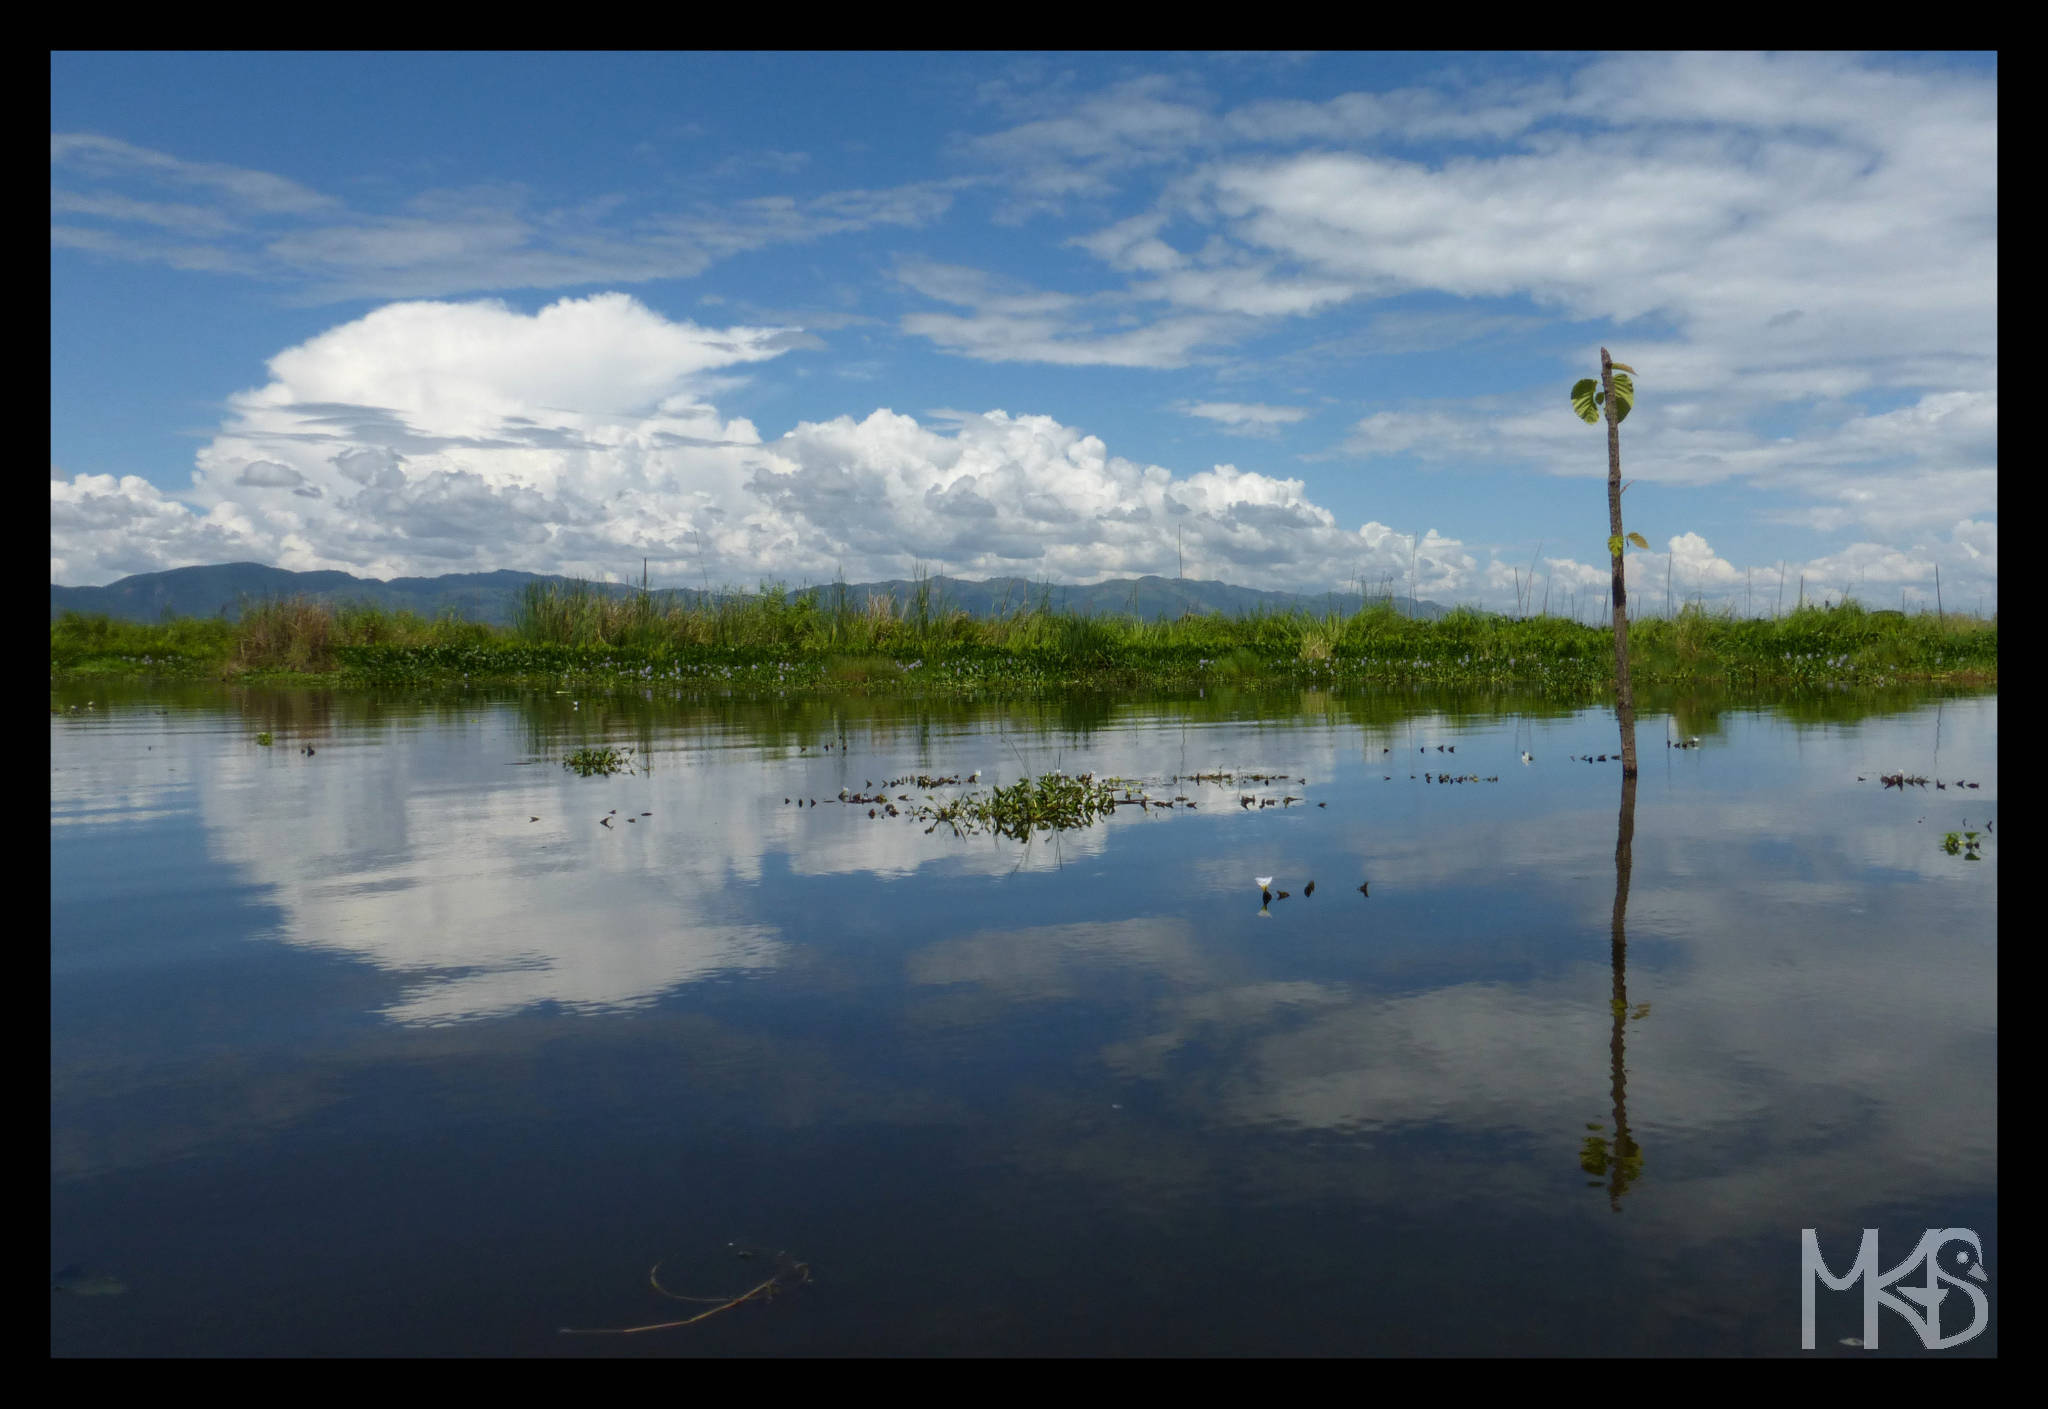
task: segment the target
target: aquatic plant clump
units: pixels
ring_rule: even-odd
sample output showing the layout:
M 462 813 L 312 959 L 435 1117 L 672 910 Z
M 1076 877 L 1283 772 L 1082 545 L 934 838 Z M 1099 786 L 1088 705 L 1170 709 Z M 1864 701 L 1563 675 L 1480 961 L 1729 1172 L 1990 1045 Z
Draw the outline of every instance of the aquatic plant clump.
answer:
M 608 775 L 630 770 L 631 750 L 621 750 L 612 746 L 580 748 L 563 759 L 563 766 L 573 770 L 583 777 Z
M 1024 841 L 1037 831 L 1058 831 L 1086 827 L 1117 807 L 1116 788 L 1087 774 L 1071 777 L 1057 771 L 994 789 L 988 794 L 971 793 L 945 804 L 920 806 L 913 815 L 932 824 L 928 831 L 943 821 L 961 835 L 984 831 Z

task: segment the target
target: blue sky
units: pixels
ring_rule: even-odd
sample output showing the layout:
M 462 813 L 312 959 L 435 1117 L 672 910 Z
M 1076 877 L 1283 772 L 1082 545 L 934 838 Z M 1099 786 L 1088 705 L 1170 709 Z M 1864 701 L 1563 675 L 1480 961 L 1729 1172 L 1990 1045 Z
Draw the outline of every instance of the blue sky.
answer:
M 854 581 L 930 569 L 1080 583 L 1153 571 L 1315 591 L 1358 584 L 1512 610 L 1531 572 L 1550 609 L 1591 616 L 1605 580 L 1604 434 L 1572 416 L 1566 392 L 1607 347 L 1638 370 L 1638 404 L 1622 430 L 1628 525 L 1652 544 L 1629 565 L 1645 611 L 1675 596 L 1770 610 L 1780 578 L 1883 606 L 1931 604 L 1937 566 L 1948 607 L 1997 607 L 1996 60 L 1978 55 L 55 55 L 52 59 L 51 580 L 80 585 L 185 564 L 241 560 L 387 576 L 512 568 L 660 581 Z

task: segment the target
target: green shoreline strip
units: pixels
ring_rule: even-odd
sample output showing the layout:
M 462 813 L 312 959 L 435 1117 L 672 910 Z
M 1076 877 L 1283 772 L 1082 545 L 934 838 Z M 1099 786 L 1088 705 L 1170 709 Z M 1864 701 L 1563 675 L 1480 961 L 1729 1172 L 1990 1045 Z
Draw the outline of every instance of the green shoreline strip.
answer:
M 1384 603 L 1355 613 L 1192 616 L 1170 621 L 1058 613 L 1041 604 L 996 617 L 972 617 L 929 598 L 852 610 L 820 593 L 747 595 L 706 608 L 550 589 L 532 591 L 511 628 L 297 600 L 247 605 L 239 621 L 180 619 L 149 625 L 69 612 L 51 624 L 51 669 L 55 676 L 174 676 L 346 686 L 495 681 L 743 691 L 1015 693 L 1086 686 L 1127 688 L 1246 684 L 1496 686 L 1595 696 L 1614 689 L 1611 631 L 1555 617 L 1512 618 L 1462 610 L 1432 621 L 1405 617 Z M 1866 610 L 1854 600 L 1768 619 L 1742 619 L 1695 609 L 1631 622 L 1632 676 L 1639 683 L 1712 683 L 1730 686 L 1881 685 L 1927 682 L 1979 685 L 1997 682 L 1997 619 Z

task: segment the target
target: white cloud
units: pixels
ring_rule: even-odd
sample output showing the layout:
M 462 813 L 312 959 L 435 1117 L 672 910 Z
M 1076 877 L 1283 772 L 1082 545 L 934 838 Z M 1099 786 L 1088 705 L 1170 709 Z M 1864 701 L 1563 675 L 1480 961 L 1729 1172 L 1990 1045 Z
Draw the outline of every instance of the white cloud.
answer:
M 1176 82 L 1155 74 L 1125 82 L 1098 93 L 1075 96 L 1056 88 L 1041 90 L 1020 104 L 1041 114 L 1003 131 L 970 138 L 959 144 L 963 155 L 1004 168 L 1006 198 L 997 216 L 1015 222 L 1039 213 L 1060 211 L 1070 199 L 1111 193 L 1116 176 L 1135 168 L 1174 162 L 1209 139 L 1214 123 L 1202 106 L 1175 97 Z
M 1184 568 L 1190 575 L 1309 590 L 1382 583 L 1447 600 L 1513 601 L 1511 565 L 1434 529 L 1417 536 L 1373 521 L 1347 528 L 1297 480 L 1225 464 L 1189 473 L 1113 455 L 1101 439 L 1046 415 L 950 411 L 925 424 L 889 410 L 807 423 L 765 442 L 749 421 L 723 418 L 705 395 L 710 384 L 790 346 L 789 329 L 711 328 L 666 319 L 622 293 L 560 301 L 528 315 L 498 302 L 392 304 L 273 356 L 268 383 L 233 396 L 225 423 L 197 457 L 191 490 L 172 498 L 140 478 L 82 475 L 51 479 L 52 580 L 83 584 L 184 564 L 244 560 L 390 576 L 507 567 L 605 577 L 645 555 L 669 578 L 739 583 L 901 577 L 920 561 L 969 577 L 1016 574 L 1075 583 Z M 1854 582 L 1929 582 L 1937 562 L 1959 595 L 1996 583 L 1996 523 L 1956 517 L 1951 493 L 1946 516 L 1916 549 L 1860 545 L 1809 564 L 1816 578 Z M 1969 445 L 1995 424 L 1995 402 L 1950 398 L 1848 423 L 1844 436 L 1866 439 L 1878 423 L 1908 446 Z M 1739 590 L 1744 569 L 1682 529 L 1667 542 L 1674 573 L 1689 593 Z M 1360 445 L 1404 453 L 1467 431 L 1436 416 L 1389 413 L 1360 423 Z M 1185 413 L 1244 428 L 1285 424 L 1308 414 L 1299 407 L 1214 402 L 1183 406 Z M 1605 587 L 1605 565 L 1550 559 L 1551 582 L 1589 592 Z M 1631 553 L 1631 572 L 1661 583 L 1665 555 Z M 1551 420 L 1581 431 L 1560 405 Z
M 1274 435 L 1280 426 L 1297 423 L 1307 418 L 1310 413 L 1306 408 L 1229 402 L 1204 402 L 1179 407 L 1185 414 L 1219 423 L 1223 429 L 1232 433 L 1248 435 Z
M 1668 541 L 1669 564 L 1674 593 L 1682 590 L 1688 595 L 1716 595 L 1743 582 L 1743 572 L 1715 553 L 1705 538 L 1696 533 L 1689 532 L 1671 537 Z
M 260 488 L 269 487 L 293 488 L 304 484 L 304 477 L 288 467 L 272 461 L 254 460 L 246 464 L 233 482 L 239 486 Z
M 926 297 L 967 309 L 968 313 L 909 313 L 899 321 L 902 332 L 927 339 L 950 352 L 986 361 L 1022 361 L 1074 366 L 1174 367 L 1186 365 L 1200 348 L 1226 341 L 1236 332 L 1233 320 L 1209 315 L 1170 317 L 1132 327 L 1128 296 L 1087 298 L 1046 292 L 972 268 L 923 260 L 904 260 L 893 271 L 900 284 Z
M 395 213 L 360 210 L 275 174 L 196 162 L 96 134 L 52 133 L 52 245 L 129 261 L 244 275 L 288 283 L 302 302 L 425 297 L 491 289 L 544 288 L 690 277 L 739 252 L 883 227 L 917 227 L 938 218 L 971 178 L 716 203 L 703 201 L 623 220 L 612 197 L 565 209 L 544 209 L 524 187 L 512 183 L 420 192 Z M 120 188 L 169 188 L 211 199 L 212 205 L 146 199 Z M 770 153 L 765 164 L 786 174 L 804 165 L 794 154 Z M 108 221 L 155 228 L 126 234 L 104 227 Z
M 1671 549 L 1630 559 L 1714 584 L 1746 570 L 1742 552 L 1714 555 L 1653 499 L 1656 486 L 1743 489 L 1752 518 L 1806 535 L 1816 571 L 1960 573 L 1995 589 L 1997 457 L 1997 82 L 1980 65 L 1875 55 L 1619 54 L 1560 65 L 1556 76 L 1474 81 L 1460 65 L 1396 90 L 1230 105 L 1179 71 L 1104 84 L 1099 65 L 1020 57 L 979 88 L 1004 127 L 949 143 L 977 172 L 880 188 L 652 205 L 620 192 L 550 209 L 544 195 L 507 182 L 419 192 L 366 211 L 272 173 L 195 161 L 92 133 L 52 134 L 52 248 L 274 280 L 296 299 L 424 297 L 480 287 L 610 286 L 698 274 L 739 253 L 855 232 L 920 230 L 959 210 L 962 191 L 991 191 L 998 221 L 1070 209 L 1076 220 L 1034 250 L 1012 233 L 988 256 L 957 239 L 885 262 L 908 306 L 878 309 L 845 278 L 837 313 L 769 319 L 738 293 L 724 304 L 731 320 L 802 325 L 710 330 L 616 309 L 488 317 L 429 302 L 388 307 L 278 356 L 268 386 L 236 397 L 188 499 L 212 524 L 199 537 L 177 502 L 88 475 L 53 493 L 53 558 L 75 574 L 171 558 L 228 534 L 243 556 L 373 571 L 521 561 L 599 572 L 642 553 L 726 578 L 897 569 L 918 557 L 1010 571 L 1036 545 L 1035 570 L 1089 577 L 1161 561 L 1163 503 L 1136 496 L 1065 520 L 1020 485 L 1040 469 L 1083 502 L 1140 484 L 1107 449 L 1089 469 L 1071 402 L 1036 405 L 1051 417 L 974 411 L 939 429 L 874 409 L 960 393 L 883 391 L 769 442 L 714 407 L 742 369 L 876 313 L 841 381 L 901 364 L 877 344 L 892 334 L 974 361 L 1094 368 L 1202 368 L 1210 382 L 1141 398 L 1245 435 L 1285 436 L 1332 360 L 1381 356 L 1361 385 L 1426 385 L 1376 375 L 1409 354 L 1518 340 L 1524 363 L 1559 352 L 1587 367 L 1600 336 L 1639 370 L 1643 396 L 1623 438 L 1643 531 Z M 1393 457 L 1578 478 L 1604 474 L 1598 434 L 1563 412 L 1564 369 L 1553 386 L 1465 386 L 1353 403 L 1349 436 L 1316 459 Z M 1255 470 L 1202 510 L 1214 570 L 1350 580 L 1348 540 L 1303 485 Z M 886 500 L 830 509 L 847 475 L 882 473 L 864 454 L 894 455 Z M 1443 577 L 1469 595 L 1509 601 L 1481 546 Z M 818 175 L 827 145 L 752 153 L 757 170 Z M 63 525 L 97 512 L 133 525 L 126 547 L 98 547 Z M 1556 349 L 1561 322 L 1628 324 Z M 1221 479 L 1185 468 L 1167 474 L 1174 498 Z M 1707 523 L 1722 542 L 1741 542 L 1723 512 Z M 1312 317 L 1315 339 L 1271 336 Z
M 139 177 L 170 185 L 213 190 L 231 204 L 253 213 L 296 214 L 329 210 L 338 204 L 331 198 L 277 175 L 214 163 L 191 162 L 102 135 L 85 133 L 51 134 L 51 165 L 98 178 Z
M 1470 581 L 1476 562 L 1457 540 L 1431 532 L 1419 540 L 1374 523 L 1346 530 L 1298 481 L 1224 465 L 1186 474 L 1112 455 L 1101 440 L 1047 416 L 952 412 L 943 431 L 887 410 L 801 425 L 767 443 L 746 420 L 724 420 L 702 393 L 711 378 L 780 354 L 789 330 L 738 327 L 719 330 L 664 319 L 622 293 L 560 301 L 529 315 L 497 302 L 392 304 L 275 355 L 267 384 L 237 394 L 179 503 L 139 480 L 84 476 L 52 481 L 52 576 L 77 583 L 185 563 L 251 558 L 297 569 L 339 568 L 382 576 L 505 567 L 604 575 L 645 554 L 677 576 L 734 582 L 899 576 L 920 560 L 970 575 L 1021 573 L 1073 582 L 1187 566 L 1201 575 L 1312 588 L 1414 575 L 1424 592 L 1454 593 Z M 1202 412 L 1252 424 L 1300 415 L 1292 408 L 1213 405 Z
M 945 314 L 910 314 L 900 321 L 903 332 L 928 339 L 947 351 L 992 362 L 1032 362 L 1056 365 L 1170 368 L 1187 365 L 1201 349 L 1227 341 L 1231 330 L 1224 320 L 1207 317 L 1172 318 L 1122 332 L 1102 331 L 1082 321 L 1047 317 L 981 313 L 969 316 Z
M 1661 395 L 1717 395 L 1750 410 L 1902 389 L 1939 396 L 1996 389 L 1996 84 L 1983 77 L 1838 55 L 1619 55 L 1584 65 L 1568 78 L 1474 84 L 1453 77 L 1434 87 L 1251 104 L 1204 123 L 1189 104 L 1171 142 L 1120 144 L 1114 122 L 1088 140 L 1134 164 L 1186 158 L 1151 208 L 1072 241 L 1130 280 L 1120 293 L 1160 326 L 1205 316 L 1232 320 L 1203 330 L 1212 347 L 1352 300 L 1422 293 L 1523 301 L 1577 319 L 1655 319 L 1660 331 L 1627 347 L 1628 361 L 1653 366 Z M 991 336 L 946 343 L 962 355 L 1015 358 L 1057 349 L 1057 340 Z M 1078 130 L 1065 147 L 1038 125 L 1030 151 L 1080 153 Z M 1409 143 L 1486 142 L 1478 156 Z M 1247 151 L 1243 143 L 1297 147 L 1275 153 Z
M 223 503 L 202 514 L 168 497 L 142 477 L 82 474 L 50 482 L 51 582 L 98 584 L 131 574 L 188 565 L 251 560 L 275 560 L 275 541 L 258 534 L 255 525 L 232 504 Z

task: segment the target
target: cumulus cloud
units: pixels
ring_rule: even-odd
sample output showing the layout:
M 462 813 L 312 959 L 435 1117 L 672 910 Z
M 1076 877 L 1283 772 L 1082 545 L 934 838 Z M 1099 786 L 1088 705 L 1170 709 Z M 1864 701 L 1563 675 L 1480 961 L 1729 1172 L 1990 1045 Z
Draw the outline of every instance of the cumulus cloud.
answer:
M 268 382 L 235 395 L 183 494 L 171 497 L 139 477 L 52 474 L 52 581 L 88 583 L 185 564 L 254 559 L 300 570 L 334 568 L 383 577 L 508 567 L 609 577 L 644 556 L 673 580 L 737 583 L 902 577 L 920 562 L 966 576 L 1023 575 L 1079 583 L 1115 576 L 1170 572 L 1315 591 L 1362 583 L 1444 600 L 1534 601 L 1522 568 L 1434 528 L 1419 534 L 1372 521 L 1346 526 L 1297 479 L 1226 464 L 1184 471 L 1116 456 L 1100 438 L 1046 415 L 948 411 L 926 423 L 888 409 L 800 424 L 772 441 L 712 405 L 707 389 L 745 367 L 784 355 L 788 330 L 670 321 L 621 293 L 519 311 L 499 302 L 392 304 L 274 355 Z M 1953 495 L 1945 518 L 1918 548 L 1857 545 L 1808 565 L 1817 581 L 1930 583 L 1937 562 L 1957 580 L 1996 581 L 1996 522 L 1956 516 Z M 1679 531 L 1661 553 L 1630 553 L 1630 574 L 1660 585 L 1667 565 L 1687 594 L 1737 591 L 1746 573 L 1695 533 Z M 1952 398 L 1916 404 L 1884 423 L 1890 436 L 1971 447 L 1995 422 L 1995 402 Z M 1413 451 L 1460 431 L 1434 418 L 1367 417 L 1358 434 L 1382 452 Z M 1298 407 L 1196 402 L 1183 410 L 1228 426 L 1280 425 L 1307 414 Z M 1548 586 L 1589 596 L 1605 589 L 1606 565 L 1549 558 Z M 1855 418 L 1842 434 L 1862 439 L 1874 418 Z
M 225 423 L 198 455 L 190 491 L 172 499 L 139 479 L 52 478 L 52 576 L 83 582 L 182 563 L 252 558 L 298 569 L 338 568 L 384 576 L 506 567 L 606 575 L 644 555 L 680 576 L 735 582 L 897 576 L 921 560 L 969 575 L 1019 573 L 1073 582 L 1187 567 L 1201 575 L 1311 588 L 1395 578 L 1448 594 L 1470 582 L 1477 560 L 1459 541 L 1433 531 L 1418 537 L 1374 523 L 1345 527 L 1299 481 L 1222 464 L 1188 474 L 1114 455 L 1100 439 L 1044 415 L 956 411 L 935 427 L 886 409 L 800 425 L 768 442 L 745 420 L 723 418 L 705 395 L 707 383 L 783 353 L 786 330 L 671 322 L 622 293 L 559 301 L 528 315 L 497 302 L 391 304 L 273 356 L 267 382 L 231 397 Z M 1196 413 L 1255 425 L 1303 415 L 1294 408 L 1210 404 Z
M 1726 588 L 1742 580 L 1742 573 L 1729 562 L 1715 554 L 1705 538 L 1696 533 L 1687 533 L 1671 537 L 1667 546 L 1674 579 L 1696 589 Z
M 1744 490 L 1751 517 L 1805 543 L 1816 573 L 1958 573 L 1995 588 L 1997 457 L 1997 85 L 1979 65 L 1840 55 L 1614 54 L 1491 81 L 1448 70 L 1401 89 L 1231 104 L 1188 71 L 1103 83 L 1069 60 L 1018 58 L 978 90 L 999 119 L 946 145 L 968 173 L 888 187 L 710 202 L 613 197 L 550 210 L 543 194 L 503 182 L 419 193 L 369 212 L 275 174 L 198 161 L 92 133 L 52 134 L 52 247 L 282 282 L 289 298 L 408 298 L 277 355 L 265 384 L 234 398 L 187 494 L 152 499 L 90 475 L 53 490 L 53 563 L 96 575 L 232 537 L 242 557 L 384 572 L 512 563 L 601 574 L 643 554 L 691 579 L 893 574 L 920 558 L 966 572 L 1027 570 L 1080 579 L 1174 564 L 1173 529 L 1206 573 L 1302 585 L 1417 578 L 1439 561 L 1438 591 L 1504 604 L 1519 589 L 1529 543 L 1494 564 L 1494 548 L 1336 523 L 1306 483 L 1251 467 L 1148 466 L 1093 443 L 1069 403 L 970 411 L 940 425 L 877 409 L 943 395 L 877 391 L 768 440 L 715 405 L 750 366 L 822 344 L 828 315 L 768 319 L 735 296 L 724 331 L 659 318 L 636 305 L 577 299 L 527 315 L 427 300 L 476 288 L 620 285 L 697 274 L 741 252 L 857 232 L 921 230 L 992 190 L 998 222 L 1067 215 L 1045 258 L 897 253 L 879 293 L 901 306 L 829 315 L 963 359 L 1074 368 L 1205 369 L 1208 386 L 1141 397 L 1239 435 L 1298 441 L 1318 373 L 1337 360 L 1553 340 L 1565 320 L 1626 324 L 1623 355 L 1646 390 L 1624 444 L 1628 475 L 1651 487 Z M 1598 477 L 1598 434 L 1562 413 L 1562 386 L 1433 384 L 1408 370 L 1346 413 L 1348 433 L 1295 459 L 1483 465 L 1496 472 Z M 1739 593 L 1743 553 L 1714 553 L 1685 521 L 1639 525 L 1664 550 L 1630 555 L 1632 569 Z M 753 153 L 756 172 L 817 175 L 824 148 Z M 66 525 L 118 506 L 125 546 L 97 546 Z M 832 370 L 849 380 L 895 364 L 866 346 Z M 1590 591 L 1607 573 L 1598 559 L 1551 566 Z M 1588 367 L 1597 342 L 1522 351 Z M 1313 318 L 1314 340 L 1274 336 Z M 1738 542 L 1723 512 L 1701 525 Z
M 1345 530 L 1328 510 L 1308 500 L 1304 483 L 1221 465 L 1189 475 L 1111 455 L 1102 440 L 1048 417 L 993 412 L 960 416 L 950 433 L 928 429 L 906 416 L 880 410 L 863 419 L 801 425 L 777 442 L 750 488 L 812 545 L 805 556 L 825 567 L 836 561 L 899 564 L 921 558 L 971 576 L 1020 573 L 1076 582 L 1177 569 L 1176 532 L 1190 574 L 1316 588 L 1409 571 L 1414 539 L 1373 523 Z M 1460 581 L 1472 563 L 1456 541 L 1431 534 L 1419 547 L 1426 581 Z
M 50 484 L 51 582 L 97 585 L 127 575 L 189 565 L 252 560 L 275 561 L 275 540 L 259 533 L 253 521 L 233 504 L 220 503 L 203 513 L 168 497 L 142 477 L 80 474 L 67 479 L 53 478 Z
M 292 488 L 304 485 L 304 477 L 288 467 L 273 461 L 255 460 L 245 465 L 235 478 L 234 484 L 247 487 L 279 487 Z

